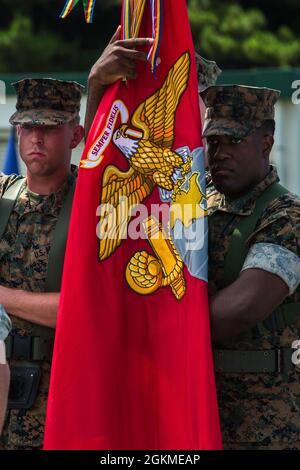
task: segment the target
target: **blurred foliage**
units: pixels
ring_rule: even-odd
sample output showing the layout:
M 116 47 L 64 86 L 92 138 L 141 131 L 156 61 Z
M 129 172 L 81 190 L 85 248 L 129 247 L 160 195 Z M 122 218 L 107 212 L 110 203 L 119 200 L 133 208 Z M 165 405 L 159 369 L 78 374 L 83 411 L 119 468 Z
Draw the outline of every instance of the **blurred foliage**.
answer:
M 222 2 L 218 0 L 189 0 L 189 14 L 195 45 L 201 54 L 217 61 L 221 66 L 234 67 L 238 68 L 252 66 L 277 66 L 300 65 L 300 32 L 299 23 L 295 24 L 296 30 L 291 29 L 290 24 L 278 23 L 278 17 L 274 14 L 277 8 L 283 9 L 282 2 L 274 0 L 270 2 L 261 0 L 260 2 L 240 2 L 232 1 Z M 287 0 L 284 4 L 284 10 L 290 9 L 290 15 L 298 13 L 300 17 L 300 0 Z M 285 15 L 286 21 L 290 19 Z M 253 3 L 255 7 L 249 7 Z
M 33 72 L 37 72 L 41 70 L 45 70 L 52 64 L 51 68 L 60 70 L 65 64 L 66 55 L 68 57 L 68 64 L 76 63 L 76 57 L 72 48 L 68 48 L 66 44 L 62 43 L 61 39 L 53 33 L 48 33 L 42 32 L 38 34 L 33 34 L 33 27 L 31 18 L 17 15 L 14 18 L 8 30 L 0 31 L 0 62 L 1 72 L 21 72 L 28 69 Z M 78 41 L 75 41 L 74 48 L 78 47 Z
M 0 7 L 2 14 L 0 18 L 0 72 L 20 72 L 69 71 L 86 71 L 96 59 L 116 28 L 120 20 L 120 0 L 97 0 L 94 15 L 94 24 L 85 25 L 82 5 L 78 4 L 69 16 L 64 20 L 58 18 L 66 0 L 0 0 Z M 201 54 L 218 62 L 222 68 L 236 68 L 254 66 L 300 66 L 300 0 L 239 0 L 188 0 L 189 14 L 195 45 Z
M 94 21 L 91 25 L 85 23 L 82 4 L 78 4 L 67 18 L 63 20 L 58 17 L 64 6 L 66 0 L 0 0 L 0 9 L 2 13 L 0 17 L 0 72 L 24 72 L 87 71 L 100 54 L 106 44 L 114 32 L 120 21 L 120 0 L 97 0 L 94 12 Z

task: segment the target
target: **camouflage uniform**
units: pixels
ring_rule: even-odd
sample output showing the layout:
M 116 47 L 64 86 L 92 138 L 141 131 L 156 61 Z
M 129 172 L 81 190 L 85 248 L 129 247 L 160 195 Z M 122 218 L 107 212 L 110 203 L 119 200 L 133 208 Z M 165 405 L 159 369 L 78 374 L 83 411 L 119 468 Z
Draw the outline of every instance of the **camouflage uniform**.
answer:
M 216 378 L 224 445 L 224 449 L 300 449 L 300 365 L 275 373 L 250 373 L 216 372 Z M 300 302 L 300 198 L 289 192 L 270 202 L 261 214 L 254 230 L 246 242 L 250 251 L 242 269 L 257 267 L 276 274 L 282 278 L 290 288 L 290 295 L 285 299 L 284 304 Z M 209 294 L 213 295 L 222 288 L 224 273 L 224 260 L 229 248 L 230 237 L 241 219 L 252 214 L 258 197 L 272 184 L 279 181 L 275 167 L 270 167 L 270 172 L 260 183 L 247 194 L 238 199 L 229 199 L 215 190 L 212 182 L 208 176 L 207 194 L 209 221 Z M 291 348 L 292 343 L 300 338 L 300 311 L 298 320 L 288 326 L 268 328 L 261 324 L 235 337 L 229 338 L 214 345 L 216 349 L 235 351 L 253 351 Z M 225 109 L 225 115 L 219 122 L 220 128 L 215 121 L 206 122 L 207 135 L 226 134 L 238 137 L 245 135 L 255 129 L 253 123 L 240 120 L 241 126 L 236 127 L 234 121 L 229 119 Z M 246 90 L 248 95 L 255 94 L 257 103 L 260 92 Z M 260 251 L 272 246 L 271 256 Z M 272 92 L 266 90 L 267 100 L 273 101 Z M 207 113 L 211 120 L 214 109 Z M 213 93 L 221 92 L 219 86 Z M 255 113 L 251 108 L 249 113 Z M 226 93 L 230 94 L 227 88 Z
M 80 101 L 84 87 L 75 82 L 50 79 L 24 79 L 17 82 L 13 83 L 17 94 L 16 112 L 10 117 L 10 123 L 14 125 L 22 124 L 37 125 L 47 125 L 51 126 L 66 123 L 71 121 L 79 115 L 80 107 Z
M 5 340 L 9 333 L 11 329 L 11 321 L 4 308 L 1 304 L 0 306 L 0 342 Z
M 206 111 L 203 129 L 203 137 L 207 137 L 213 135 L 228 135 L 237 138 L 243 138 L 260 127 L 265 120 L 274 119 L 274 105 L 280 95 L 279 91 L 266 88 L 250 87 L 239 85 L 226 85 L 222 86 L 212 86 L 204 90 L 200 94 L 206 106 Z
M 46 278 L 48 257 L 52 236 L 59 212 L 70 185 L 77 174 L 77 168 L 73 166 L 69 179 L 57 192 L 47 196 L 40 196 L 30 192 L 27 187 L 26 181 L 12 212 L 7 228 L 0 242 L 0 284 L 7 287 L 16 288 L 34 292 L 44 292 Z M 2 444 L 7 449 L 38 448 L 42 446 L 43 438 L 43 432 L 49 383 L 50 361 L 42 361 L 42 374 L 38 396 L 33 408 L 29 410 L 10 410 L 3 432 Z M 23 335 L 33 334 L 33 323 L 11 316 L 13 327 L 13 332 Z M 0 198 L 8 184 L 14 180 L 16 176 L 0 176 Z M 10 366 L 22 365 L 22 361 L 10 360 Z
M 0 243 L 0 284 L 7 287 L 21 289 L 34 292 L 44 292 L 46 279 L 49 251 L 54 230 L 60 210 L 70 187 L 77 175 L 77 168 L 72 165 L 70 176 L 57 192 L 44 196 L 33 193 L 28 188 L 25 179 Z M 42 79 L 36 80 L 26 79 L 15 84 L 18 95 L 17 111 L 11 118 L 11 124 L 50 125 L 55 125 L 68 122 L 78 116 L 82 87 L 74 82 L 66 82 L 49 79 Z M 49 384 L 50 360 L 38 361 L 42 371 L 36 400 L 32 408 L 28 410 L 9 410 L 0 442 L 0 448 L 9 449 L 24 449 L 41 448 L 43 443 L 43 433 Z M 13 332 L 22 336 L 33 335 L 35 324 L 11 315 Z M 5 191 L 17 177 L 0 175 L 0 199 Z M 29 365 L 31 364 L 13 358 L 10 362 L 11 366 Z M 42 335 L 44 327 L 39 327 Z
M 5 341 L 11 330 L 11 321 L 4 308 L 3 305 L 0 305 L 0 434 L 1 436 L 6 411 L 8 390 L 9 384 L 9 367 L 7 364 L 6 354 Z
M 198 82 L 198 93 L 200 93 L 210 86 L 215 84 L 218 77 L 222 72 L 218 66 L 215 61 L 211 61 L 204 58 L 196 53 L 197 74 Z

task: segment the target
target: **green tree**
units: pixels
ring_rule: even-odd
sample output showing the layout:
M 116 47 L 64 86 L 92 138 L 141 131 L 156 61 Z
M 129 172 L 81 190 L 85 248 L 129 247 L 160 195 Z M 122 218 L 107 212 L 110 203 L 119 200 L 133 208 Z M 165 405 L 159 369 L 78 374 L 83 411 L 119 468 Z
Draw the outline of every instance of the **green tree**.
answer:
M 99 55 L 114 31 L 120 20 L 120 8 L 121 0 L 97 0 L 95 8 L 93 25 L 86 25 L 84 21 L 82 5 L 78 5 L 64 21 L 58 18 L 66 0 L 0 0 L 0 21 L 0 72 L 48 72 L 65 70 L 86 71 Z M 300 4 L 299 0 L 213 0 L 188 0 L 189 13 L 195 44 L 201 54 L 217 61 L 223 68 L 235 67 L 239 68 L 253 66 L 300 66 Z
M 120 15 L 120 5 L 118 0 L 97 0 L 94 16 L 94 23 L 87 25 L 84 20 L 82 5 L 78 5 L 65 20 L 59 19 L 59 15 L 64 5 L 64 0 L 17 0 L 0 0 L 0 9 L 6 13 L 0 16 L 0 72 L 30 72 L 76 71 L 87 71 L 99 55 L 104 46 L 113 33 L 119 21 Z
M 35 72 L 47 69 L 51 63 L 53 69 L 60 70 L 65 60 L 66 56 L 72 53 L 72 49 L 65 45 L 58 37 L 53 34 L 44 32 L 37 34 L 33 33 L 32 21 L 28 17 L 16 16 L 7 30 L 0 30 L 0 72 L 22 72 L 30 67 L 30 71 Z
M 268 22 L 265 13 L 257 8 L 244 8 L 236 2 L 221 2 L 217 0 L 189 0 L 189 16 L 196 47 L 203 55 L 216 60 L 223 66 L 236 67 L 259 66 L 277 66 L 300 65 L 300 39 L 287 25 L 281 24 L 276 31 L 270 31 Z

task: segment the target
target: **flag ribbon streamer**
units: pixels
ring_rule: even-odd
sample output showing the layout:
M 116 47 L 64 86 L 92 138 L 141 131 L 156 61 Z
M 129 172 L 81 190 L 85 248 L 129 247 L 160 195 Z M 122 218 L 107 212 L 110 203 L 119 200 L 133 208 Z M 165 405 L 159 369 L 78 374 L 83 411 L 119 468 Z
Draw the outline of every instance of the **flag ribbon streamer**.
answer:
M 85 19 L 87 23 L 92 23 L 94 9 L 96 1 L 97 0 L 82 0 L 84 11 Z M 63 19 L 67 17 L 72 10 L 77 4 L 79 0 L 67 0 L 63 9 L 59 17 Z
M 123 10 L 123 39 L 136 38 L 138 36 L 146 2 L 146 0 L 125 0 Z M 161 42 L 163 2 L 162 0 L 149 0 L 150 2 L 152 25 L 152 38 L 155 40 L 148 54 L 148 60 L 151 66 L 152 71 L 155 76 L 157 65 L 157 61 L 160 43 Z

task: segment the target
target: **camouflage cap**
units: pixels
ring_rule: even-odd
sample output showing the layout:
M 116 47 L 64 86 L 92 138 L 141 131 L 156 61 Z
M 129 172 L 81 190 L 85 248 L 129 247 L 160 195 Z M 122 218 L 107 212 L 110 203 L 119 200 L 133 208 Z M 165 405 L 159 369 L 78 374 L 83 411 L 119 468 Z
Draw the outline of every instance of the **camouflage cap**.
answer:
M 198 78 L 198 92 L 199 94 L 203 91 L 210 86 L 215 84 L 219 75 L 222 73 L 222 70 L 220 69 L 215 61 L 211 61 L 204 58 L 200 55 L 196 53 L 197 74 Z
M 274 119 L 274 106 L 280 95 L 279 91 L 274 89 L 236 85 L 224 85 L 222 86 L 212 86 L 201 92 L 201 96 L 206 106 L 206 111 L 203 129 L 203 137 L 215 135 L 229 135 L 238 138 L 243 138 L 260 127 L 265 120 L 270 120 Z
M 10 123 L 14 125 L 20 124 L 39 125 L 59 125 L 70 121 L 79 116 L 80 106 L 80 102 L 84 87 L 78 83 L 73 81 L 65 81 L 48 78 L 42 78 L 40 79 L 24 79 L 12 84 L 16 90 L 17 96 L 16 112 L 10 117 Z

